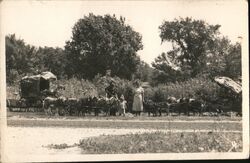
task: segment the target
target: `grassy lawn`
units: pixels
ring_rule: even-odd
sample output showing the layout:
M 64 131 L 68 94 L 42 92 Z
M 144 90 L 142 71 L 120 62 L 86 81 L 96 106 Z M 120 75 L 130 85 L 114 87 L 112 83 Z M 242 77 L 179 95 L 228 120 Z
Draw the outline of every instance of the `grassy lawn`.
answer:
M 79 116 L 65 116 L 53 117 L 55 116 L 49 117 L 44 114 L 45 113 L 39 112 L 34 112 L 36 113 L 30 112 L 7 112 L 7 117 L 10 118 L 16 117 L 23 118 L 30 118 L 28 119 L 37 118 L 47 118 L 54 119 L 52 118 L 63 119 L 73 119 L 71 120 L 80 119 L 99 120 L 141 120 L 139 121 L 148 120 L 165 120 L 169 121 L 180 120 L 190 121 L 197 120 L 209 120 L 220 121 L 224 120 L 237 121 L 241 121 L 242 119 L 242 117 L 236 116 L 225 116 L 227 115 L 219 116 L 197 116 L 199 115 L 191 116 L 180 115 L 180 116 L 175 115 L 167 116 L 164 113 L 162 116 L 158 117 L 148 116 L 147 113 L 142 113 L 142 115 L 137 117 L 129 115 L 124 117 L 122 116 L 107 116 L 103 115 L 95 116 L 92 114 L 93 115 Z
M 211 132 L 205 133 L 179 133 L 163 132 L 157 131 L 157 132 L 137 134 L 115 135 L 103 135 L 80 140 L 81 141 L 73 146 L 77 146 L 82 149 L 82 154 L 114 154 L 137 153 L 170 153 L 205 152 L 242 152 L 242 134 L 234 133 L 215 133 Z M 63 149 L 71 147 L 66 144 L 61 144 L 57 145 L 55 144 L 51 144 L 46 147 L 57 149 Z

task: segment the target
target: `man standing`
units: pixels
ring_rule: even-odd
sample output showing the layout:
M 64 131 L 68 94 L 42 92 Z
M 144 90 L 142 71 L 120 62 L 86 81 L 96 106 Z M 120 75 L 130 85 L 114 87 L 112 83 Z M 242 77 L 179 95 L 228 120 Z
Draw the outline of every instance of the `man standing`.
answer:
M 112 80 L 111 79 L 110 84 L 109 86 L 105 88 L 106 96 L 107 98 L 116 97 L 117 93 L 117 90 L 115 86 L 115 82 Z
M 111 79 L 110 85 L 106 88 L 105 89 L 106 95 L 106 99 L 107 97 L 110 103 L 109 105 L 110 109 L 110 115 L 111 115 L 115 116 L 116 114 L 116 101 L 118 100 L 117 97 L 117 89 L 115 85 L 115 82 L 112 80 Z

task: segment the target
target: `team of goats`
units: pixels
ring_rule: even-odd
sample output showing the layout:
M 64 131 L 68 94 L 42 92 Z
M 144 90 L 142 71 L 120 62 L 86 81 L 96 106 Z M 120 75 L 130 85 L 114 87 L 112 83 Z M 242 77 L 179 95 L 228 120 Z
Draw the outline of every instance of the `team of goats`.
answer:
M 50 97 L 46 97 L 43 101 L 43 108 L 46 115 L 70 115 L 85 116 L 86 114 L 90 114 L 94 112 L 94 115 L 97 116 L 101 113 L 103 113 L 107 116 L 115 116 L 119 112 L 120 106 L 120 100 L 115 97 L 108 98 L 104 97 L 96 97 L 78 98 L 80 99 L 74 98 L 68 98 L 62 97 L 56 98 Z M 183 98 L 177 99 L 173 97 L 169 97 L 165 102 L 155 102 L 151 100 L 146 100 L 143 102 L 144 108 L 144 112 L 147 112 L 149 117 L 152 113 L 153 116 L 161 116 L 163 112 L 169 115 L 172 113 L 190 115 L 190 113 L 196 114 L 197 112 L 200 116 L 204 110 L 204 105 L 199 101 L 195 99 L 187 98 Z
M 45 113 L 45 114 L 50 115 L 58 114 L 59 115 L 73 115 L 84 116 L 87 114 L 91 114 L 91 112 L 94 112 L 95 116 L 99 116 L 99 113 L 103 112 L 107 115 L 115 115 L 117 111 L 118 108 L 119 110 L 120 103 L 119 99 L 114 97 L 108 98 L 101 97 L 97 97 L 93 96 L 95 97 L 79 98 L 80 99 L 75 98 L 71 98 L 59 97 L 60 98 L 46 97 L 43 101 L 43 106 Z

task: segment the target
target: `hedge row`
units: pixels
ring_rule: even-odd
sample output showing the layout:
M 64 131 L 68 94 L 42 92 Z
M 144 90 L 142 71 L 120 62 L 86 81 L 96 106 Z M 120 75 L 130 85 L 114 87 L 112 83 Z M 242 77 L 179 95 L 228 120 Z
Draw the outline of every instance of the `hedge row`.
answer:
M 239 111 L 241 110 L 241 99 L 232 95 L 233 94 L 228 94 L 227 90 L 224 90 L 213 81 L 205 77 L 197 77 L 183 82 L 169 83 L 164 85 L 160 85 L 153 87 L 149 87 L 145 88 L 145 100 L 152 100 L 156 102 L 160 102 L 164 101 L 169 97 L 182 98 L 180 97 L 194 98 L 200 100 L 204 103 L 208 104 L 210 107 L 214 108 L 219 106 L 223 108 Z M 84 80 L 80 80 L 76 78 L 72 78 L 68 80 L 58 80 L 50 86 L 54 89 L 58 85 L 63 85 L 65 88 L 65 90 L 59 90 L 61 95 L 68 97 L 82 98 L 92 96 L 105 96 L 105 89 L 109 84 L 111 78 L 105 76 L 103 77 L 97 75 L 93 81 Z M 116 84 L 119 98 L 123 94 L 126 100 L 128 101 L 129 109 L 131 109 L 132 105 L 133 97 L 133 93 L 134 87 L 132 81 L 124 80 L 116 77 L 112 79 L 116 82 Z M 11 98 L 15 96 L 13 92 L 17 92 L 18 88 L 17 84 L 7 88 L 7 98 Z

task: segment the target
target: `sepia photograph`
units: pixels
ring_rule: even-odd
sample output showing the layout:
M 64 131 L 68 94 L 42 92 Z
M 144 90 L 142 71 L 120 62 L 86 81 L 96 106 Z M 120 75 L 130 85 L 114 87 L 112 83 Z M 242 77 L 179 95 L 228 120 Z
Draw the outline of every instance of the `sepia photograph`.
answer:
M 124 161 L 147 160 L 197 160 L 220 159 L 249 159 L 249 82 L 248 19 L 248 2 L 244 0 L 127 0 L 122 1 L 114 0 L 100 1 L 75 0 L 71 1 L 63 0 L 1 0 L 0 5 L 0 31 L 1 35 L 0 58 L 0 158 L 1 162 L 47 162 L 90 161 Z

